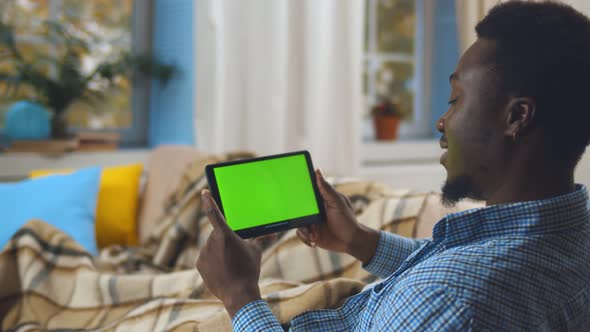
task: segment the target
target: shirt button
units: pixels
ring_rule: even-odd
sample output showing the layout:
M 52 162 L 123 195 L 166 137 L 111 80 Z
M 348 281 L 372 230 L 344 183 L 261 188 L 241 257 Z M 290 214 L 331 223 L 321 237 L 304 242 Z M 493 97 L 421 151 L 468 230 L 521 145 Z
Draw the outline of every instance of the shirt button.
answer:
M 376 293 L 378 293 L 383 287 L 383 283 L 380 283 L 378 284 L 373 287 L 373 291 Z

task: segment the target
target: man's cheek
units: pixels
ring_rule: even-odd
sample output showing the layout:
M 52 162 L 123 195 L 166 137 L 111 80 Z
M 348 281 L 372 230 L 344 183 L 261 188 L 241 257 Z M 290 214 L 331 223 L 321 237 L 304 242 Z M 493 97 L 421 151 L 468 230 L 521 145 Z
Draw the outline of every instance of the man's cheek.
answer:
M 449 145 L 447 158 L 449 165 L 449 167 L 452 171 L 453 175 L 463 175 L 465 168 L 462 149 L 461 145 L 458 144 L 457 136 L 452 131 L 447 133 L 448 145 Z
M 463 156 L 459 149 L 449 149 L 448 157 L 449 165 L 452 171 L 452 176 L 457 176 L 464 175 L 465 171 L 465 167 L 463 159 Z

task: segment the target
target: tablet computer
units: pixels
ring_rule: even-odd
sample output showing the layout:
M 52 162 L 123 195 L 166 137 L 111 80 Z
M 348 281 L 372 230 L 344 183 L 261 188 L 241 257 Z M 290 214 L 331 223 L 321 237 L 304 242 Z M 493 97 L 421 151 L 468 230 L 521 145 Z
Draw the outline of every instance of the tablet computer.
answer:
M 206 167 L 206 175 L 212 196 L 216 201 L 230 228 L 243 238 L 249 238 L 325 221 L 324 205 L 317 187 L 315 174 L 310 155 L 306 150 L 289 153 L 208 165 Z

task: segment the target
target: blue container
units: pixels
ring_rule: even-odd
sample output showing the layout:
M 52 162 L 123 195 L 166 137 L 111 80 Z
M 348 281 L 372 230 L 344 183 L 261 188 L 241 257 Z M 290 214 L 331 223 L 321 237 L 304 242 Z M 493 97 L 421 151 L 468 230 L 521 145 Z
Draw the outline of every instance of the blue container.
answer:
M 5 116 L 5 127 L 6 135 L 12 140 L 40 140 L 49 139 L 51 130 L 50 119 L 50 113 L 40 104 L 28 101 L 19 101 L 11 105 Z

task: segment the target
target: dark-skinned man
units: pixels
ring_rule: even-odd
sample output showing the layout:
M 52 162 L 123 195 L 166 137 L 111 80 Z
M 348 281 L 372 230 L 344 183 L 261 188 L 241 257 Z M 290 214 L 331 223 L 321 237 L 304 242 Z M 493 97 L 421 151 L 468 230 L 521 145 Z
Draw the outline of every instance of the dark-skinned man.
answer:
M 525 2 L 513 1 L 495 6 L 476 27 L 478 39 L 463 55 L 450 79 L 452 89 L 448 110 L 439 120 L 437 126 L 442 135 L 441 148 L 446 149 L 440 161 L 447 171 L 447 179 L 443 187 L 443 204 L 452 205 L 464 198 L 485 199 L 486 207 L 448 215 L 435 225 L 432 239 L 414 240 L 370 229 L 358 223 L 345 197 L 335 191 L 318 171 L 317 182 L 326 205 L 327 223 L 298 230 L 298 237 L 308 245 L 350 254 L 363 262 L 363 267 L 384 280 L 347 300 L 340 309 L 305 312 L 291 320 L 291 330 L 330 331 L 411 331 L 503 330 L 564 331 L 590 331 L 590 208 L 586 187 L 574 183 L 574 169 L 590 140 L 590 20 L 570 7 L 552 2 Z M 254 243 L 240 239 L 228 226 L 208 192 L 203 192 L 203 199 L 214 229 L 200 255 L 197 266 L 208 289 L 223 302 L 237 331 L 283 330 L 261 297 L 258 284 L 260 268 L 260 251 Z

